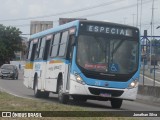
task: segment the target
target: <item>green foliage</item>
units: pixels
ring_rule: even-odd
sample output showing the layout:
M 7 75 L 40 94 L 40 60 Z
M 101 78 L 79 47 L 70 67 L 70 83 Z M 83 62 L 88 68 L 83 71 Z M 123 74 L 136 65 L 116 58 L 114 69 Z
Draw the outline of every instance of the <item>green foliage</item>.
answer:
M 2 64 L 6 62 L 8 62 L 14 58 L 15 58 L 15 52 L 18 51 L 22 50 L 22 38 L 20 37 L 21 31 L 18 31 L 20 30 L 14 27 L 8 26 L 8 27 L 1 25 L 0 26 L 0 64 Z

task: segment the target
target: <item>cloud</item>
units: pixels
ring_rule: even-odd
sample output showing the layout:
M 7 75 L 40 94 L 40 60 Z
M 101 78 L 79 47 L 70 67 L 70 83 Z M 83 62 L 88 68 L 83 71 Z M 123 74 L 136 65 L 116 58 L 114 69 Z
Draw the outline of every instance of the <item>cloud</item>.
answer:
M 30 4 L 28 8 L 28 16 L 31 17 L 39 16 L 45 13 L 45 7 L 43 6 L 41 6 L 37 4 Z
M 20 10 L 22 9 L 23 5 L 23 1 L 21 0 L 5 0 L 2 7 L 3 7 L 4 11 L 3 12 L 5 11 L 5 15 L 6 14 L 10 15 L 10 17 L 18 16 L 21 12 Z
M 71 5 L 75 3 L 77 1 L 73 0 L 64 0 L 63 4 L 64 3 L 66 5 Z

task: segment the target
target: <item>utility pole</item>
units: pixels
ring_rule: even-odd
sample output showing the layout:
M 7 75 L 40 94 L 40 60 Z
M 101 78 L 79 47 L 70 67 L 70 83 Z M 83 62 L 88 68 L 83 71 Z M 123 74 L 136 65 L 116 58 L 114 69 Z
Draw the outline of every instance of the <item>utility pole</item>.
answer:
M 151 23 L 151 34 L 150 47 L 150 64 L 152 60 L 152 43 L 154 32 L 154 0 L 152 2 L 152 10 Z M 155 63 L 154 64 L 154 81 L 153 85 L 155 86 Z M 153 61 L 155 62 L 155 60 Z M 154 57 L 154 59 L 155 59 L 155 58 Z
M 134 16 L 137 14 L 132 14 L 133 18 L 133 27 L 134 25 Z
M 136 27 L 138 27 L 138 22 L 139 10 L 139 5 L 138 1 L 140 0 L 137 0 L 137 16 Z
M 142 14 L 142 0 L 141 0 L 141 4 L 140 17 L 140 33 L 141 31 L 141 26 Z
M 128 18 L 124 17 L 123 20 L 124 18 L 124 24 L 126 24 L 126 19 Z
M 151 22 L 151 34 L 150 47 L 150 64 L 151 62 L 152 50 L 152 46 L 151 42 L 153 38 L 153 20 L 154 14 L 153 16 L 154 10 L 154 0 L 153 0 L 152 5 L 152 9 Z

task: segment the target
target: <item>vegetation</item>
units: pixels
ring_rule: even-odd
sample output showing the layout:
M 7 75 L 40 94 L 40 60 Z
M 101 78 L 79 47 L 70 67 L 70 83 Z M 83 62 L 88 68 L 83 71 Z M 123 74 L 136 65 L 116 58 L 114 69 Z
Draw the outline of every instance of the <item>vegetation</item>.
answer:
M 22 49 L 22 40 L 20 36 L 21 32 L 20 30 L 14 27 L 7 27 L 0 24 L 0 65 L 4 63 L 6 63 L 13 59 L 14 57 L 15 59 L 15 52 L 17 51 L 21 51 Z
M 18 111 L 22 112 L 29 111 L 48 111 L 64 111 L 65 114 L 68 111 L 85 111 L 87 110 L 83 107 L 81 107 L 70 105 L 66 105 L 53 102 L 43 102 L 45 101 L 27 99 L 16 97 L 3 92 L 0 92 L 0 110 L 3 111 Z M 14 118 L 0 118 L 2 120 L 13 120 L 11 119 L 22 120 L 20 119 L 26 120 L 30 119 L 31 120 L 65 120 L 107 120 L 135 120 L 135 118 L 119 117 L 115 117 L 114 111 L 113 114 L 111 114 L 106 112 L 106 116 L 110 116 L 108 117 L 74 117 L 43 117 L 42 115 L 42 118 L 22 118 L 18 117 Z M 92 115 L 91 113 L 90 116 Z

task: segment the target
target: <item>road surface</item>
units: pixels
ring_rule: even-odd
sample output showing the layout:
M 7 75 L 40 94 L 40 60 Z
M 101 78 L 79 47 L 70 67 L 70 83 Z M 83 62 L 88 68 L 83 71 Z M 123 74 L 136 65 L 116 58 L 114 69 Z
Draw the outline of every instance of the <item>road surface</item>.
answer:
M 146 85 L 153 86 L 154 84 L 154 80 L 150 78 L 144 76 L 144 85 Z M 140 75 L 140 82 L 139 80 L 140 84 L 143 84 L 143 75 Z M 155 86 L 160 86 L 160 82 L 159 81 L 155 81 Z
M 69 105 L 78 106 L 84 107 L 86 110 L 91 111 L 160 111 L 160 105 L 155 104 L 151 103 L 146 103 L 143 101 L 138 100 L 134 101 L 128 101 L 124 100 L 121 109 L 115 109 L 111 108 L 110 102 L 108 101 L 103 101 L 89 100 L 85 103 L 76 103 L 71 99 L 69 103 Z M 18 80 L 4 79 L 0 79 L 0 89 L 1 89 L 11 94 L 21 97 L 26 98 L 37 99 L 42 100 L 48 102 L 54 102 L 58 104 L 58 100 L 57 95 L 50 94 L 50 97 L 47 99 L 43 99 L 35 98 L 33 94 L 33 90 L 29 89 L 26 88 L 23 84 L 23 77 L 21 73 Z M 153 120 L 157 119 L 158 120 L 160 118 L 155 118 L 154 116 Z M 153 119 L 149 117 L 148 120 Z

